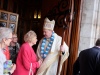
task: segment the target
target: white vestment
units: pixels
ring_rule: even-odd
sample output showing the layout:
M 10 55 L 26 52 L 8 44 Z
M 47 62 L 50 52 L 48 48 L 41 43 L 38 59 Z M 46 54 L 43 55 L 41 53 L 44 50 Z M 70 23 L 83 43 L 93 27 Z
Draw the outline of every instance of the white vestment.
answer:
M 50 52 L 44 60 L 39 69 L 38 70 L 36 75 L 56 75 L 58 63 L 59 56 L 59 52 L 61 44 L 61 42 L 62 38 L 55 33 L 54 34 L 54 41 L 51 48 Z M 61 63 L 60 67 L 60 71 L 61 71 L 63 62 L 68 58 L 69 54 L 68 48 L 69 49 L 67 45 L 64 43 L 65 53 L 65 54 L 61 56 L 61 61 L 60 65 Z M 40 50 L 41 44 L 43 39 L 42 39 L 39 44 L 37 50 L 37 55 L 39 59 L 42 59 L 40 52 Z M 59 75 L 60 75 L 60 74 L 59 73 Z

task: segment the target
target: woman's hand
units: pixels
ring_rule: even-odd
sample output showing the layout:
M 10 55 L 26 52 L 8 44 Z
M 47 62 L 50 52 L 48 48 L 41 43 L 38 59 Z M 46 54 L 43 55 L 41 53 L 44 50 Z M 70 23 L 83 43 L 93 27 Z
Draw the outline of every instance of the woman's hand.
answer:
M 11 75 L 13 73 L 16 68 L 16 64 L 12 64 L 12 69 L 10 71 Z
M 38 61 L 39 65 L 40 67 L 41 65 L 43 61 L 44 60 L 40 60 Z

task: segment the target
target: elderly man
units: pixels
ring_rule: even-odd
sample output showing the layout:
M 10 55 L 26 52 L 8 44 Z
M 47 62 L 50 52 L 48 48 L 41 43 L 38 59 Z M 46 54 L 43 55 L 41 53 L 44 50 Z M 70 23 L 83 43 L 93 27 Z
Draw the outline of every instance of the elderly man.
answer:
M 61 59 L 60 72 L 62 67 L 63 62 L 67 59 L 69 55 L 68 46 L 64 43 L 65 44 L 61 46 L 61 44 L 62 38 L 56 34 L 53 30 L 54 29 L 55 21 L 53 20 L 51 21 L 47 18 L 45 18 L 44 23 L 43 30 L 43 34 L 44 36 L 39 43 L 37 50 L 37 55 L 39 59 L 43 60 L 43 62 L 39 69 L 38 70 L 36 75 L 56 75 L 58 63 L 59 54 L 60 50 L 63 52 L 63 56 L 62 54 Z

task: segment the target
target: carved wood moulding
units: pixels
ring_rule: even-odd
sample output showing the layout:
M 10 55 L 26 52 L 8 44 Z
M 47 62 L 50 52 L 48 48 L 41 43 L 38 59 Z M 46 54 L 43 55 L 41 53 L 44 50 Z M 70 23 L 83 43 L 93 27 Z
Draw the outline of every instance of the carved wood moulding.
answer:
M 69 9 L 70 4 L 68 0 L 59 0 L 58 4 L 52 9 L 49 11 L 45 17 L 48 17 L 51 21 L 53 18 L 56 22 L 55 28 L 56 27 L 62 27 L 64 23 L 64 20 L 65 16 L 69 15 L 70 13 L 70 7 Z

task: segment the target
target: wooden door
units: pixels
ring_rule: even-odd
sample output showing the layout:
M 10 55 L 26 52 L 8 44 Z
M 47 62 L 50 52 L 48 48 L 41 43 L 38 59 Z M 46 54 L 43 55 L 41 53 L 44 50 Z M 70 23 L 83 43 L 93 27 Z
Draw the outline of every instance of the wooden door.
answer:
M 62 36 L 63 30 L 63 25 L 65 25 L 65 23 L 67 24 L 67 27 L 65 35 L 66 35 L 65 37 L 65 41 L 69 47 L 69 54 L 70 54 L 68 59 L 64 62 L 62 69 L 61 75 L 72 75 L 73 67 L 73 65 L 77 57 L 78 52 L 78 48 L 79 36 L 80 38 L 79 34 L 80 30 L 80 26 L 81 10 L 81 0 L 58 0 L 58 3 L 57 1 L 52 3 L 51 2 L 52 6 L 52 7 L 47 6 L 50 4 L 50 3 L 50 1 L 48 5 L 48 1 L 47 3 L 46 1 L 42 2 L 44 3 L 43 6 L 43 8 L 44 8 L 46 9 L 42 10 L 43 14 L 42 13 L 42 18 L 47 17 L 51 20 L 54 19 L 56 21 L 55 28 L 56 29 L 54 29 L 57 34 L 61 36 Z M 64 18 L 66 18 L 66 21 L 64 24 Z M 45 3 L 44 2 L 45 2 L 46 2 L 46 4 L 45 6 Z

